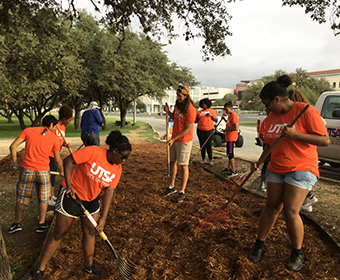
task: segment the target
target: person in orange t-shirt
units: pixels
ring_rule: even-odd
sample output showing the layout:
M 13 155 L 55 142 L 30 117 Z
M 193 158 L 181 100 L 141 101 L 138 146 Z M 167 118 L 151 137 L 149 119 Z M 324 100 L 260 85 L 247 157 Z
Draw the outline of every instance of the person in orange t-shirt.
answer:
M 23 130 L 10 146 L 11 157 L 14 164 L 13 168 L 18 168 L 20 167 L 17 161 L 17 148 L 24 142 L 26 142 L 25 148 L 25 152 L 16 188 L 16 196 L 15 219 L 8 233 L 13 233 L 22 230 L 21 224 L 21 220 L 24 210 L 31 200 L 34 188 L 36 188 L 39 205 L 39 223 L 36 232 L 40 233 L 48 230 L 49 226 L 45 221 L 46 214 L 48 203 L 50 196 L 50 181 L 49 158 L 51 151 L 53 151 L 57 167 L 60 171 L 61 175 L 63 175 L 63 170 L 62 161 L 59 154 L 60 146 L 58 138 L 53 133 L 57 120 L 54 116 L 48 115 L 43 118 L 42 123 L 43 127 L 30 127 Z
M 288 126 L 305 107 L 306 103 L 292 101 L 288 96 L 287 87 L 293 83 L 288 75 L 283 75 L 275 81 L 270 82 L 263 87 L 260 94 L 261 100 L 267 109 L 271 111 L 266 121 L 265 136 L 266 146 L 258 162 L 251 163 L 251 171 L 257 170 L 262 167 L 257 163 L 262 160 L 268 150 L 282 134 L 283 138 L 271 152 L 271 159 L 267 168 L 267 199 L 265 208 L 260 217 L 257 239 L 249 256 L 250 260 L 255 263 L 259 262 L 266 251 L 265 242 L 279 215 L 283 209 L 287 229 L 292 245 L 292 249 L 289 260 L 286 265 L 287 270 L 298 271 L 302 268 L 305 258 L 302 250 L 304 227 L 299 212 L 307 194 L 312 188 L 319 176 L 317 146 L 327 146 L 330 142 L 326 127 L 318 111 L 310 106 L 293 127 Z
M 53 233 L 49 237 L 42 250 L 41 258 L 36 267 L 33 279 L 43 279 L 43 275 L 45 270 L 45 266 L 59 246 L 63 238 L 69 230 L 73 221 L 79 217 L 82 225 L 83 239 L 82 241 L 85 259 L 84 271 L 98 276 L 104 273 L 102 269 L 94 265 L 95 231 L 102 232 L 107 218 L 114 191 L 117 186 L 121 176 L 122 170 L 121 164 L 129 157 L 132 149 L 127 137 L 123 136 L 120 131 L 112 131 L 106 139 L 106 143 L 109 147 L 109 150 L 95 145 L 88 146 L 73 153 L 64 159 L 64 166 L 65 178 L 62 183 L 62 187 L 59 193 L 55 208 L 56 212 L 56 222 Z M 92 216 L 97 223 L 96 229 L 94 229 L 92 224 L 82 212 L 81 208 L 68 197 L 72 195 L 77 194 L 82 203 Z M 104 190 L 102 199 L 103 203 L 103 208 L 100 216 L 100 195 L 102 190 Z
M 60 152 L 62 147 L 63 146 L 70 148 L 71 147 L 69 143 L 64 143 L 64 139 L 63 136 L 65 137 L 65 127 L 71 123 L 72 119 L 73 111 L 69 106 L 65 104 L 60 107 L 59 110 L 58 115 L 59 113 L 59 119 L 57 124 L 63 135 L 60 134 L 60 133 L 57 127 L 54 129 L 54 133 L 58 138 L 60 142 Z M 48 201 L 48 206 L 50 206 L 54 207 L 56 202 L 57 198 L 54 194 L 55 188 L 56 175 L 51 175 L 51 198 L 49 202 Z M 57 171 L 57 167 L 55 163 L 53 151 L 50 155 L 50 170 L 53 171 Z
M 198 136 L 201 149 L 201 153 L 202 159 L 201 164 L 208 163 L 205 159 L 206 150 L 208 155 L 210 165 L 213 165 L 212 156 L 212 134 L 214 130 L 214 122 L 218 122 L 217 115 L 215 110 L 211 109 L 212 102 L 208 98 L 204 98 L 199 101 L 199 106 L 204 109 L 197 112 L 196 117 L 195 123 L 197 123 L 197 136 Z
M 226 129 L 224 130 L 225 134 L 226 142 L 226 151 L 229 159 L 227 167 L 223 170 L 222 169 L 222 173 L 229 177 L 234 177 L 238 175 L 238 171 L 237 173 L 235 166 L 234 151 L 234 145 L 238 138 L 239 123 L 237 114 L 233 111 L 233 103 L 230 101 L 226 103 L 225 102 L 224 109 L 228 116 L 228 118 L 223 117 L 226 122 Z
M 176 93 L 177 97 L 176 104 L 172 113 L 170 111 L 167 102 L 164 107 L 164 111 L 174 120 L 172 137 L 167 143 L 170 147 L 170 175 L 172 178 L 171 183 L 161 195 L 164 197 L 177 192 L 175 185 L 175 180 L 177 172 L 177 165 L 181 166 L 182 173 L 181 182 L 181 190 L 178 195 L 176 202 L 183 202 L 185 198 L 185 190 L 189 176 L 189 165 L 193 136 L 193 129 L 196 116 L 196 110 L 190 96 L 188 87 L 180 85 L 178 88 Z

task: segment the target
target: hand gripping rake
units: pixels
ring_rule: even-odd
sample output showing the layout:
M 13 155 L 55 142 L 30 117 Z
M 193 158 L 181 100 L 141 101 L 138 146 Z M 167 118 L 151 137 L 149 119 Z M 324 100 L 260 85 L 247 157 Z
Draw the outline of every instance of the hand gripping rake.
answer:
M 163 186 L 166 188 L 172 185 L 173 176 L 170 176 L 170 149 L 168 144 L 169 138 L 169 123 L 168 112 L 166 112 L 166 138 L 167 156 L 167 176 L 164 176 L 163 179 Z
M 252 175 L 255 171 L 250 171 L 244 180 L 239 184 L 235 181 L 232 182 L 238 186 L 230 198 L 221 207 L 205 218 L 201 223 L 195 230 L 195 235 L 199 236 L 199 233 L 204 230 L 223 228 L 232 224 L 227 207 L 232 201 Z M 265 151 L 261 156 L 258 162 L 258 166 L 260 166 L 270 154 L 277 145 L 281 140 L 284 137 L 281 135 L 270 148 Z M 289 126 L 292 127 L 300 118 L 306 111 L 309 107 L 308 103 L 304 108 L 293 121 Z
M 122 250 L 117 253 L 113 246 L 104 232 L 100 232 L 99 234 L 109 247 L 113 253 L 116 260 L 116 263 L 119 271 L 124 280 L 130 280 L 133 274 L 133 271 L 136 266 L 134 263 L 133 264 Z M 77 194 L 75 192 L 76 199 L 74 199 L 72 195 L 67 196 L 70 198 L 81 208 L 83 212 L 95 228 L 97 227 L 97 223 L 88 211 L 81 202 Z
M 191 161 L 189 163 L 189 167 L 193 161 L 198 155 L 204 147 L 211 137 L 216 131 L 217 128 L 223 119 L 223 115 L 220 120 L 216 125 L 214 130 L 211 133 L 202 146 L 198 151 L 193 157 Z

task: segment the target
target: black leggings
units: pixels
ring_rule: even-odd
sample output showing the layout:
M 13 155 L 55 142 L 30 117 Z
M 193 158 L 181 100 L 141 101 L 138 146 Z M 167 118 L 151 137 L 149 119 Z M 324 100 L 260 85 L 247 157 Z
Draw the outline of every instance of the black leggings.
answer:
M 202 148 L 201 151 L 202 160 L 206 159 L 205 158 L 205 151 L 207 151 L 209 159 L 210 160 L 212 160 L 212 135 L 209 139 L 203 148 L 202 147 L 203 145 L 214 130 L 215 129 L 213 129 L 209 131 L 204 131 L 197 129 L 197 135 L 199 139 L 200 147 Z

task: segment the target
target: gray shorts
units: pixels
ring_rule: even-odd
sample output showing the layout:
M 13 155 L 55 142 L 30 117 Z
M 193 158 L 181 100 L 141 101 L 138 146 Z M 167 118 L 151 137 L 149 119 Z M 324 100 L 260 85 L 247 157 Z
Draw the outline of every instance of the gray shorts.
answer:
M 170 161 L 173 162 L 177 162 L 178 165 L 189 165 L 190 158 L 192 145 L 192 141 L 183 143 L 179 142 L 174 142 L 172 146 L 170 148 Z

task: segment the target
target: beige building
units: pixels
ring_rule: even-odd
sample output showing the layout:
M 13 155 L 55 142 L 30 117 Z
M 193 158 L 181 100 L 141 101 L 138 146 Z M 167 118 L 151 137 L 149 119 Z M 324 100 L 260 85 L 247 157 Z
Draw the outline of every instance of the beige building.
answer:
M 335 90 L 339 90 L 340 88 L 340 69 L 335 69 L 333 70 L 328 70 L 320 71 L 308 72 L 309 75 L 314 78 L 325 78 Z

